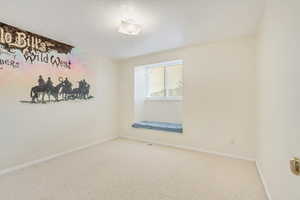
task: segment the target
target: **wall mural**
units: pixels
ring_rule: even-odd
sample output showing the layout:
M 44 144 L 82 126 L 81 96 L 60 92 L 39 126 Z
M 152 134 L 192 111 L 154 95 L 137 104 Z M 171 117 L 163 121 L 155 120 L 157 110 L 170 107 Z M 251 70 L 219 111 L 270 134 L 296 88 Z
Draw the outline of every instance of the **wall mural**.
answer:
M 77 51 L 73 46 L 56 41 L 6 24 L 0 22 L 0 88 L 1 96 L 12 99 L 19 98 L 18 101 L 22 103 L 55 103 L 64 101 L 79 100 L 87 100 L 94 97 L 90 95 L 91 91 L 90 75 L 86 68 L 79 60 Z

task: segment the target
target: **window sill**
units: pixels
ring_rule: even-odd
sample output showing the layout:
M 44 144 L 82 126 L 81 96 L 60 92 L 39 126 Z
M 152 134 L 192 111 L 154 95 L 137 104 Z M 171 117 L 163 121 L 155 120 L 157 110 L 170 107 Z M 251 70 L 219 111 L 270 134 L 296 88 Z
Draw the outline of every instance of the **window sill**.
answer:
M 133 128 L 139 128 L 153 130 L 162 131 L 171 132 L 179 134 L 182 134 L 183 132 L 182 124 L 174 123 L 161 122 L 147 121 L 140 121 L 142 122 L 137 122 L 132 125 Z

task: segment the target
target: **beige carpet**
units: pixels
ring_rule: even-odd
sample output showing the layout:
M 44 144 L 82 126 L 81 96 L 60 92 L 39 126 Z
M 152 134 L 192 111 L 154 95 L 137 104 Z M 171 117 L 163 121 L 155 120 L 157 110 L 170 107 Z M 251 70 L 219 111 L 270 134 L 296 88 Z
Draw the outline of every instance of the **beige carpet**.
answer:
M 154 145 L 122 139 L 118 139 L 78 152 L 70 154 L 48 162 L 0 177 L 0 200 L 7 200 L 266 200 L 265 194 L 257 173 L 254 163 L 226 158 L 208 154 L 182 150 Z

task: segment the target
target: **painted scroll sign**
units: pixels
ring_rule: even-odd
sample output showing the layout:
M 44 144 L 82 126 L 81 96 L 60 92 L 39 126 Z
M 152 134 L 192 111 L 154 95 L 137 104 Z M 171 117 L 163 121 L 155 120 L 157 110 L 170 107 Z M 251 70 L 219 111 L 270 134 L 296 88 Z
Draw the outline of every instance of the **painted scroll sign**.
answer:
M 83 101 L 93 98 L 91 89 L 90 75 L 86 67 L 80 62 L 76 53 L 76 48 L 70 45 L 59 42 L 9 25 L 0 22 L 0 91 L 2 100 L 7 99 L 10 101 L 16 100 L 22 103 L 54 103 L 78 101 Z

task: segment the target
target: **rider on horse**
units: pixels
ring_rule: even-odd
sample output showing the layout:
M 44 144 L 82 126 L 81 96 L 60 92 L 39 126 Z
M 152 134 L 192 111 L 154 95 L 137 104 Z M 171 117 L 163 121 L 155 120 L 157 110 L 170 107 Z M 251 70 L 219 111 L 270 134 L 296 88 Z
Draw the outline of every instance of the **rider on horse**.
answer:
M 45 85 L 45 82 L 42 76 L 40 75 L 39 74 L 38 85 L 39 86 L 41 87 Z
M 64 85 L 67 91 L 70 91 L 72 88 L 72 84 L 68 79 L 67 77 L 66 77 L 63 83 L 64 83 Z
M 84 78 L 82 81 L 83 88 L 86 88 L 88 85 L 86 81 L 85 80 Z
M 50 92 L 53 87 L 53 83 L 50 77 L 48 77 L 47 81 L 45 85 L 45 86 L 47 90 L 47 92 Z

